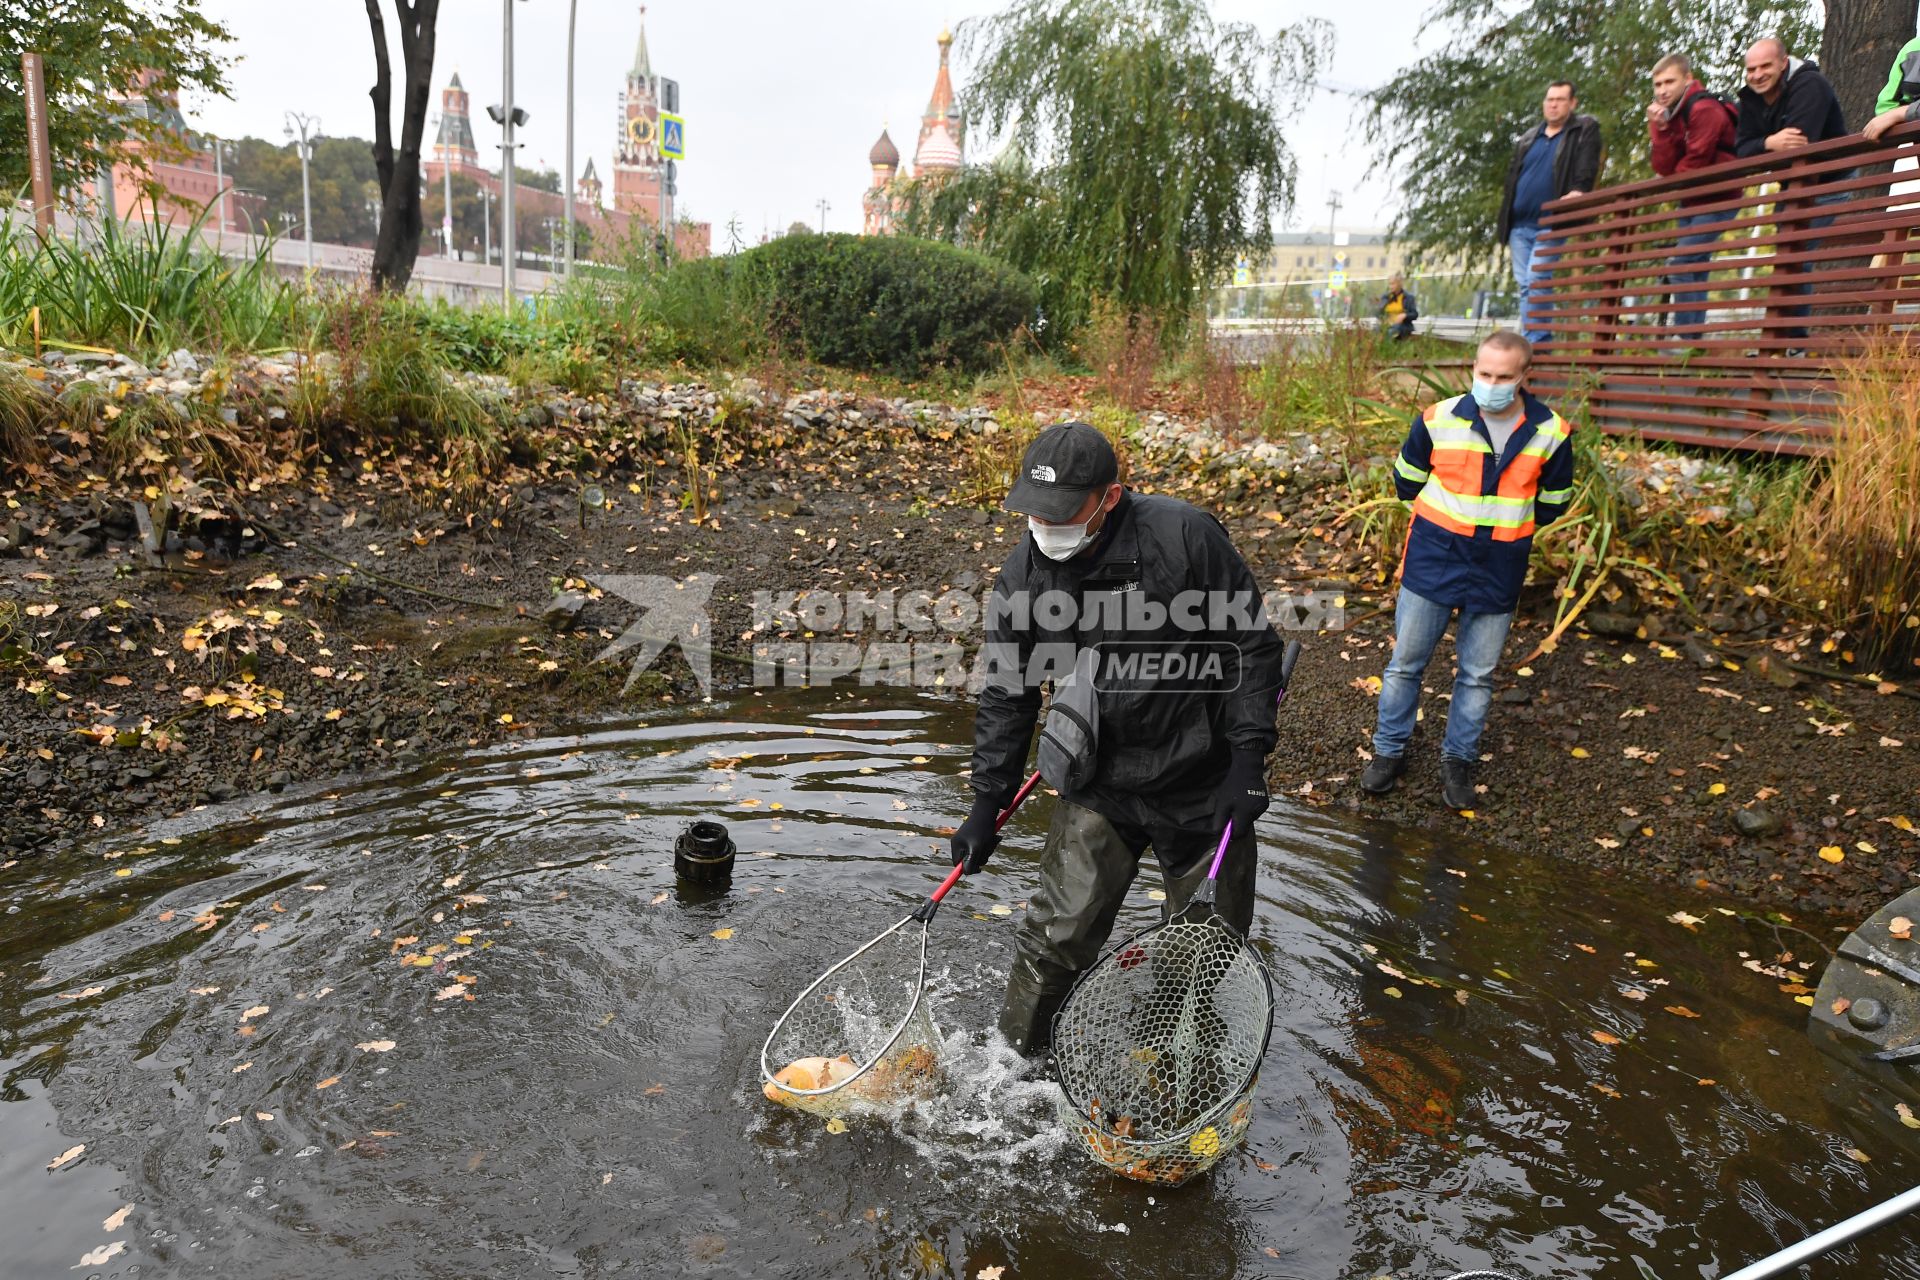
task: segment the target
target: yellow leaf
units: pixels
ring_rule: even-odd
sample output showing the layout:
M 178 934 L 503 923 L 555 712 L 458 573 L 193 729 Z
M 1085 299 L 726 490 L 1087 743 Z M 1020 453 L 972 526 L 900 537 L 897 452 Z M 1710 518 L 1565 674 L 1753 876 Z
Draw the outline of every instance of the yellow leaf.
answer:
M 1795 997 L 1795 1002 L 1802 1005 L 1811 1006 L 1814 1002 L 1813 996 L 1809 995 L 1804 995 Z
M 1168 897 L 1164 890 L 1155 888 L 1148 891 L 1146 896 L 1153 901 L 1163 901 Z
M 826 1128 L 829 1133 L 842 1134 L 848 1131 L 848 1127 L 843 1119 L 834 1116 L 827 1123 Z
M 1590 757 L 1590 752 L 1583 748 L 1579 747 L 1573 747 L 1570 753 L 1573 758 L 1580 759 L 1586 759 Z
M 1592 1031 L 1590 1036 L 1597 1042 L 1603 1045 L 1610 1046 L 1620 1044 L 1620 1038 L 1604 1031 Z
M 1838 846 L 1829 845 L 1821 848 L 1817 854 L 1821 859 L 1830 863 L 1837 864 L 1843 861 L 1845 857 L 1844 851 Z
M 1717 796 L 1725 793 L 1727 789 L 1725 784 L 1721 782 L 1715 782 L 1708 788 L 1709 794 Z
M 723 927 L 712 932 L 711 936 L 719 940 L 730 940 L 734 935 L 734 930 L 730 927 Z
M 128 877 L 132 875 L 132 870 L 129 868 L 117 868 L 113 874 L 118 877 Z
M 1877 847 L 1868 841 L 1862 840 L 1856 843 L 1855 847 L 1859 852 L 1870 854 L 1877 853 Z
M 1900 1102 L 1895 1105 L 1896 1114 L 1904 1126 L 1911 1128 L 1920 1129 L 1920 1117 L 1916 1117 L 1910 1106 L 1904 1102 Z
M 1384 993 L 1389 996 L 1397 999 L 1402 998 L 1403 994 L 1397 987 L 1389 986 L 1384 988 Z
M 1915 832 L 1915 825 L 1911 819 L 1905 815 L 1896 815 L 1885 820 L 1901 831 Z
M 1459 816 L 1469 821 L 1474 820 L 1476 816 L 1476 812 L 1471 809 L 1464 809 L 1459 811 Z

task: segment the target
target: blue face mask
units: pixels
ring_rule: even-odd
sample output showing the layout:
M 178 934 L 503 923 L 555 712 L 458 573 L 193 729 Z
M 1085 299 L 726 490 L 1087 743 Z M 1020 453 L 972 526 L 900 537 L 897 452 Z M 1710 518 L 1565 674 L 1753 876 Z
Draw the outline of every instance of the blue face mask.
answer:
M 1471 388 L 1472 397 L 1483 411 L 1498 413 L 1506 411 L 1512 406 L 1516 398 L 1518 389 L 1517 384 L 1508 384 L 1494 385 L 1474 378 Z

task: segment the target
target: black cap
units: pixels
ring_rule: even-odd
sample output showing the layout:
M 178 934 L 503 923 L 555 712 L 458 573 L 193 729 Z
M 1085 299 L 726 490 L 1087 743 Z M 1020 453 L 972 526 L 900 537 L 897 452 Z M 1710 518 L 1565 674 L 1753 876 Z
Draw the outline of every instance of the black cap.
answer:
M 1109 441 L 1098 429 L 1083 421 L 1055 425 L 1042 431 L 1024 453 L 1015 482 L 1004 503 L 1006 510 L 1054 522 L 1068 520 L 1078 513 L 1090 493 L 1114 483 L 1118 475 L 1118 459 Z

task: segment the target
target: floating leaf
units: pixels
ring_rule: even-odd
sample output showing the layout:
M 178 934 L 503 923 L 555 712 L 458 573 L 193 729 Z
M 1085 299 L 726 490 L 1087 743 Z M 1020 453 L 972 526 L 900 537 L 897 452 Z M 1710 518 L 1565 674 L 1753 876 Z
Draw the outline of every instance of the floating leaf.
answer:
M 1683 1005 L 1670 1005 L 1664 1007 L 1665 1011 L 1679 1017 L 1691 1019 L 1696 1019 L 1702 1016 Z
M 242 1021 L 249 1021 L 267 1015 L 270 1011 L 270 1006 L 260 1005 L 248 1008 L 241 1015 Z
M 1153 901 L 1166 901 L 1167 895 L 1164 890 L 1156 888 L 1148 891 L 1146 896 Z
M 340 1082 L 340 1077 L 333 1075 L 315 1084 L 315 1091 L 321 1091 L 332 1087 Z
M 107 988 L 97 985 L 88 987 L 76 992 L 59 993 L 58 998 L 73 1000 L 88 998 L 103 993 Z
M 78 1158 L 86 1149 L 85 1143 L 71 1147 L 59 1155 L 45 1167 L 49 1170 L 57 1169 Z
M 1619 1100 L 1622 1096 L 1617 1090 L 1607 1085 L 1597 1082 L 1588 1082 L 1592 1088 L 1606 1096 Z
M 273 1114 L 265 1111 L 256 1111 L 255 1116 L 256 1120 L 263 1122 L 271 1122 L 275 1118 Z
M 711 936 L 719 940 L 730 940 L 734 935 L 734 930 L 730 927 L 723 927 L 712 932 Z
M 130 1203 L 118 1210 L 103 1221 L 102 1229 L 107 1232 L 112 1232 L 118 1229 L 124 1224 L 133 1207 Z
M 1920 1117 L 1917 1117 L 1909 1105 L 1904 1102 L 1898 1102 L 1895 1106 L 1896 1113 L 1902 1124 L 1908 1128 L 1920 1129 Z
M 1691 930 L 1695 929 L 1699 924 L 1704 923 L 1704 918 L 1691 915 L 1681 910 L 1667 917 L 1669 922 L 1681 925 Z
M 126 1246 L 124 1241 L 115 1241 L 108 1244 L 97 1247 L 83 1255 L 73 1269 L 102 1265 L 112 1258 L 123 1252 Z
M 355 1048 L 363 1052 L 383 1053 L 391 1050 L 397 1046 L 393 1040 L 374 1040 L 356 1044 Z
M 1596 1030 L 1590 1033 L 1593 1040 L 1605 1046 L 1612 1046 L 1621 1043 L 1620 1038 L 1608 1032 Z

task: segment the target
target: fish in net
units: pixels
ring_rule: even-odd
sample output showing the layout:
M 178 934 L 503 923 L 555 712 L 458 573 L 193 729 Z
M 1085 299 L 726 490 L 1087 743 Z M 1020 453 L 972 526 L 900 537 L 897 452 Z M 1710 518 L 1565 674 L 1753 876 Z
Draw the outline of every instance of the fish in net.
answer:
M 763 1093 L 769 1100 L 827 1117 L 843 1115 L 861 1107 L 887 1107 L 927 1095 L 937 1087 L 939 1032 L 932 1021 L 924 983 L 926 935 L 910 916 L 827 971 L 798 997 L 776 1025 L 762 1049 Z
M 1118 1174 L 1138 1180 L 1176 1186 L 1210 1167 L 1243 1139 L 1251 1119 L 1251 1099 L 1270 1034 L 1274 1001 L 1269 973 L 1257 953 L 1216 914 L 1200 922 L 1177 919 L 1140 933 L 1106 954 L 1081 977 L 1056 1017 L 1053 1036 L 1054 1067 L 1061 1086 L 1060 1117 L 1098 1163 Z

